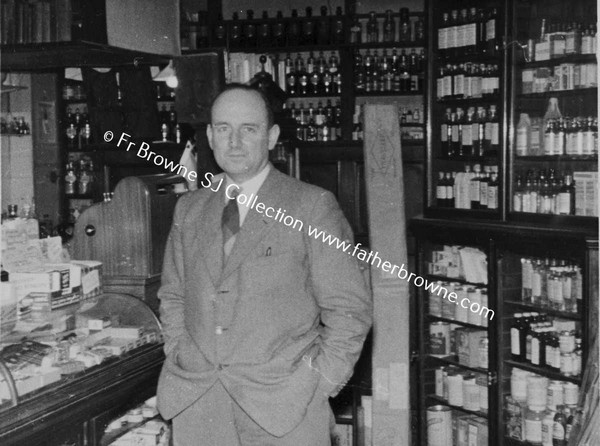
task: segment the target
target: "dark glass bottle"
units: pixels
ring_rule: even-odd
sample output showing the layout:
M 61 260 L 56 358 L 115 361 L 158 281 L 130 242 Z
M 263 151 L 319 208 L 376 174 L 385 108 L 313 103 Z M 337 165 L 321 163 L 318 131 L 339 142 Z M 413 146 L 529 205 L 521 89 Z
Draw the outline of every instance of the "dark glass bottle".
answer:
M 499 43 L 498 34 L 499 27 L 497 17 L 497 8 L 492 8 L 486 22 L 486 44 L 487 54 L 494 57 L 497 53 Z
M 243 38 L 244 46 L 248 48 L 252 48 L 256 46 L 257 42 L 257 35 L 256 24 L 254 21 L 254 11 L 250 8 L 247 12 L 246 22 L 243 27 Z
M 332 29 L 332 34 L 331 38 L 334 43 L 344 43 L 345 39 L 344 32 L 344 23 L 343 12 L 341 7 L 337 7 L 335 17 L 333 18 Z
M 265 9 L 262 14 L 262 20 L 258 28 L 258 38 L 259 46 L 271 46 L 272 42 L 271 37 L 271 25 L 269 21 L 268 13 Z
M 361 43 L 362 41 L 362 28 L 361 23 L 358 17 L 359 16 L 354 16 L 352 24 L 350 28 L 350 43 Z
M 288 44 L 293 46 L 299 44 L 300 40 L 300 23 L 297 9 L 292 9 L 291 19 L 288 26 Z
M 318 20 L 317 35 L 317 44 L 329 44 L 330 42 L 331 29 L 330 22 L 330 18 L 328 15 L 328 11 L 326 6 L 320 6 L 320 16 Z
M 241 25 L 239 20 L 239 16 L 237 12 L 234 12 L 232 16 L 232 22 L 230 25 L 230 42 L 232 47 L 241 47 Z
M 395 39 L 395 23 L 394 19 L 392 15 L 392 10 L 387 10 L 383 25 L 383 42 L 393 42 Z
M 276 46 L 280 47 L 285 45 L 285 24 L 283 18 L 282 10 L 278 10 L 276 17 L 276 22 L 273 26 L 272 30 L 273 34 L 274 42 Z
M 316 35 L 315 30 L 316 26 L 316 22 L 312 15 L 312 7 L 306 7 L 305 12 L 306 10 L 305 16 L 302 27 L 302 43 L 307 45 L 311 45 L 315 43 L 315 39 Z
M 401 8 L 400 11 L 399 35 L 399 41 L 403 42 L 407 42 L 411 40 L 411 24 L 409 14 L 409 8 Z
M 215 27 L 213 36 L 214 40 L 214 46 L 222 46 L 226 45 L 226 41 L 227 35 L 226 30 L 226 26 L 224 22 L 222 13 L 219 13 L 217 23 Z

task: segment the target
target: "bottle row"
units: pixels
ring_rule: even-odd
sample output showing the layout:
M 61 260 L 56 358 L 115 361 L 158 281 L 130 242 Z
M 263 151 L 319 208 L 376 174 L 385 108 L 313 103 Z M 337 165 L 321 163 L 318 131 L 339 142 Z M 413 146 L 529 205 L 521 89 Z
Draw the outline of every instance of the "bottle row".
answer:
M 69 108 L 64 122 L 65 128 L 65 132 L 67 139 L 67 148 L 70 150 L 77 150 L 92 143 L 92 131 L 90 119 L 85 107 L 81 113 L 78 107 L 76 108 L 73 114 Z
M 593 184 L 597 179 L 597 172 L 582 172 L 566 173 L 561 177 L 557 176 L 553 168 L 547 171 L 532 169 L 517 175 L 513 195 L 513 211 L 544 214 L 565 215 L 580 215 L 589 216 L 598 215 L 598 208 L 595 202 L 597 195 L 597 187 Z
M 418 55 L 415 48 L 411 48 L 409 55 L 404 48 L 400 53 L 394 48 L 390 55 L 385 48 L 380 56 L 377 50 L 371 53 L 370 49 L 363 52 L 357 51 L 354 55 L 354 87 L 357 92 L 399 92 L 403 93 L 412 92 L 422 92 L 424 88 L 424 70 L 426 66 L 426 56 L 423 48 Z
M 574 426 L 581 423 L 582 410 L 578 408 L 579 387 L 575 384 L 558 381 L 550 381 L 546 386 L 548 394 L 548 399 L 559 401 L 563 399 L 565 404 L 557 404 L 553 401 L 551 406 L 538 405 L 528 406 L 527 400 L 518 400 L 510 395 L 505 395 L 504 404 L 505 435 L 509 438 L 532 445 L 551 446 L 566 446 L 569 442 L 570 435 Z M 543 381 L 536 390 L 543 397 L 547 396 L 542 391 Z M 520 378 L 525 386 L 528 380 Z M 529 374 L 535 379 L 542 378 L 535 375 Z
M 496 210 L 499 206 L 499 191 L 500 183 L 498 177 L 498 166 L 484 166 L 482 173 L 480 164 L 474 164 L 472 171 L 470 165 L 465 165 L 465 172 L 438 172 L 438 178 L 436 186 L 436 205 L 439 207 L 446 207 L 460 209 L 481 209 Z
M 0 134 L 17 135 L 27 135 L 31 133 L 29 123 L 26 122 L 24 117 L 23 116 L 19 117 L 13 117 L 12 120 L 8 117 L 6 118 L 4 117 L 0 118 Z
M 582 88 L 590 88 L 597 87 L 598 83 L 597 63 L 578 64 L 566 63 L 554 66 L 553 68 L 546 67 L 542 67 L 531 69 L 523 69 L 522 73 L 521 92 L 524 94 L 539 93 L 543 93 L 551 91 L 565 91 L 576 90 Z
M 527 46 L 526 55 L 530 61 L 540 61 L 563 57 L 567 55 L 582 54 L 595 54 L 597 46 L 596 31 L 597 31 L 595 20 L 587 25 L 580 22 L 555 22 L 548 24 L 546 19 L 542 19 L 540 27 L 540 34 L 538 39 L 529 39 Z
M 342 81 L 339 69 L 339 60 L 336 52 L 332 51 L 327 60 L 322 50 L 316 59 L 311 51 L 306 60 L 306 65 L 301 53 L 298 53 L 293 61 L 289 52 L 284 62 L 286 90 L 289 95 L 294 96 L 305 96 L 325 94 L 337 95 L 341 93 L 341 85 Z
M 64 191 L 67 196 L 71 195 L 82 194 L 80 195 L 90 194 L 94 189 L 94 185 L 97 179 L 93 161 L 88 159 L 86 160 L 82 159 L 77 163 L 70 161 L 66 164 L 64 182 L 65 187 Z
M 427 406 L 427 445 L 442 446 L 487 446 L 489 442 L 488 422 L 486 418 L 464 413 L 458 410 L 453 410 L 449 407 L 444 405 Z
M 534 312 L 515 313 L 513 322 L 510 329 L 511 349 L 511 356 L 513 360 L 539 366 L 555 372 L 559 372 L 565 376 L 580 376 L 582 368 L 582 339 L 575 329 L 575 322 L 556 319 L 552 320 L 547 315 Z
M 542 118 L 530 118 L 527 113 L 521 113 L 517 126 L 515 152 L 517 156 L 559 156 L 563 155 L 574 156 L 585 156 L 598 155 L 598 119 L 592 116 L 584 117 L 580 116 L 572 117 L 548 118 L 542 135 Z
M 446 158 L 457 159 L 468 157 L 495 156 L 500 152 L 500 124 L 496 105 L 490 105 L 488 109 L 483 106 L 469 107 L 465 115 L 464 109 L 459 107 L 454 111 L 450 108 L 446 109 L 444 120 L 441 126 L 441 155 Z
M 463 306 L 451 301 L 445 297 L 451 293 L 455 293 L 457 297 L 455 302 L 461 302 L 466 298 L 471 305 L 477 305 L 481 308 L 488 309 L 488 298 L 487 289 L 483 287 L 467 286 L 452 282 L 437 281 L 434 285 L 436 292 L 428 292 L 428 308 L 430 316 L 440 317 L 479 326 L 486 327 L 488 323 L 487 317 L 483 315 L 483 311 L 471 311 Z M 446 294 L 438 292 L 441 288 L 447 290 Z
M 163 142 L 170 141 L 176 142 L 178 144 L 182 142 L 182 138 L 180 126 L 178 123 L 177 116 L 174 105 L 171 105 L 169 110 L 166 109 L 166 105 L 163 104 L 159 112 L 159 117 L 161 137 Z
M 486 374 L 469 372 L 456 367 L 449 367 L 443 366 L 435 369 L 435 395 L 445 400 L 451 405 L 457 407 L 461 407 L 467 410 L 477 411 L 486 413 L 489 409 L 488 398 L 488 379 Z M 487 363 L 487 343 L 486 347 L 482 349 L 482 359 Z
M 334 107 L 330 98 L 324 107 L 322 101 L 318 101 L 316 109 L 310 101 L 305 109 L 302 103 L 298 109 L 294 101 L 290 103 L 290 107 L 286 109 L 289 117 L 296 120 L 296 138 L 302 141 L 321 141 L 326 142 L 341 139 L 341 111 L 340 100 Z
M 451 58 L 460 55 L 482 55 L 497 56 L 502 44 L 501 31 L 497 8 L 472 8 L 455 9 L 448 12 L 443 12 L 441 22 L 438 29 L 438 52 L 442 57 Z
M 414 22 L 410 17 L 410 13 L 408 8 L 400 8 L 399 15 L 394 14 L 392 10 L 386 10 L 384 15 L 378 14 L 372 10 L 369 14 L 368 19 L 362 20 L 355 16 L 350 28 L 350 43 L 381 43 L 410 42 L 422 42 L 425 38 L 425 27 L 423 19 L 419 16 Z
M 582 279 L 581 268 L 577 265 L 561 260 L 546 258 L 533 258 L 523 257 L 521 261 L 521 276 L 522 280 L 521 291 L 521 298 L 524 303 L 538 306 L 542 308 L 550 308 L 554 310 L 577 313 L 581 309 L 582 291 L 583 283 Z
M 554 412 L 561 406 L 565 404 L 570 406 L 578 404 L 579 392 L 579 386 L 573 383 L 559 380 L 551 380 L 538 374 L 526 371 L 519 368 L 513 368 L 511 373 L 510 382 L 510 397 L 515 401 L 529 408 L 542 408 Z
M 499 96 L 500 82 L 500 74 L 498 64 L 488 64 L 467 62 L 455 65 L 450 64 L 440 67 L 438 77 L 436 81 L 436 96 L 437 100 L 480 98 L 487 98 Z

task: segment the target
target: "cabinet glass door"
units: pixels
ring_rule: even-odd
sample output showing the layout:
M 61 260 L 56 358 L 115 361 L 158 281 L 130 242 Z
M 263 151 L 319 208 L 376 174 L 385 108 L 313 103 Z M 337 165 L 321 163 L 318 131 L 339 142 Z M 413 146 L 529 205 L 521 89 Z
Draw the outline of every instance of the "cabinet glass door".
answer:
M 508 206 L 510 219 L 548 224 L 597 227 L 598 205 L 598 146 L 597 135 L 598 115 L 596 39 L 597 3 L 592 0 L 576 0 L 571 2 L 539 0 L 517 0 L 514 4 L 512 95 L 510 158 Z

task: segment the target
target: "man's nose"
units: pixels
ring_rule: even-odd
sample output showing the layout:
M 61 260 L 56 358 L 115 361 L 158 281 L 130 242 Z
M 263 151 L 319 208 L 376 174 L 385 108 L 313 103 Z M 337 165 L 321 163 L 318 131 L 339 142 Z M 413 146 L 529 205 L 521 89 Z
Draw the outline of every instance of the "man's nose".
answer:
M 239 148 L 241 145 L 241 137 L 240 132 L 239 130 L 235 130 L 230 133 L 230 137 L 229 141 L 230 147 L 235 148 Z

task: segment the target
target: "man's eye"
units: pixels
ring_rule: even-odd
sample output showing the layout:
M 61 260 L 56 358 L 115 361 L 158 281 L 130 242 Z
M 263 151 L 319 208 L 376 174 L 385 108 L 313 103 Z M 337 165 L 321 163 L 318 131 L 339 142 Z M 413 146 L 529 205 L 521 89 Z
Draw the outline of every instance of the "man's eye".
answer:
M 224 133 L 228 131 L 228 127 L 226 126 L 217 126 L 216 129 L 217 133 Z
M 244 126 L 243 129 L 244 132 L 248 134 L 255 134 L 257 130 L 255 127 L 251 126 Z

